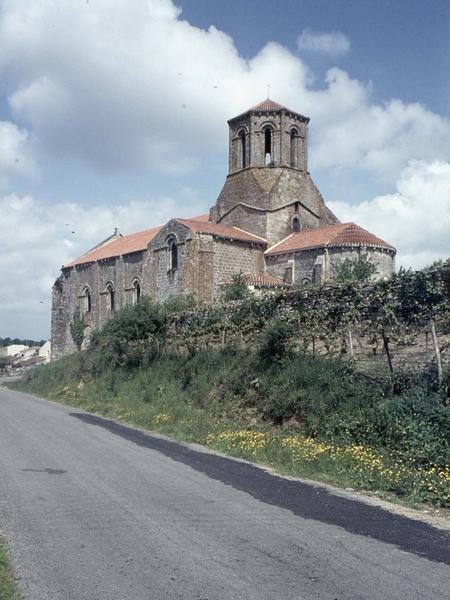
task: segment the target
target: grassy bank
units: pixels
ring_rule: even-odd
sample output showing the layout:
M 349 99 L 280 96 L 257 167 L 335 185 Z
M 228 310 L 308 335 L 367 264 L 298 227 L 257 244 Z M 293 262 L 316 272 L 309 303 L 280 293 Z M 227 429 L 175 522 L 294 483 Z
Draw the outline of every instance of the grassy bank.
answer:
M 12 567 L 11 567 L 6 545 L 6 540 L 0 531 L 0 600 L 20 600 L 22 597 L 17 587 Z
M 369 381 L 346 364 L 304 354 L 267 352 L 267 344 L 259 351 L 232 349 L 198 352 L 190 356 L 153 356 L 146 365 L 135 368 L 106 368 L 94 351 L 76 354 L 34 371 L 14 387 L 184 440 L 202 443 L 226 453 L 268 465 L 282 472 L 329 482 L 345 487 L 395 494 L 410 503 L 428 502 L 445 507 L 450 507 L 449 438 L 450 432 L 449 410 L 445 391 L 437 386 L 430 372 L 401 373 L 393 390 L 391 380 Z

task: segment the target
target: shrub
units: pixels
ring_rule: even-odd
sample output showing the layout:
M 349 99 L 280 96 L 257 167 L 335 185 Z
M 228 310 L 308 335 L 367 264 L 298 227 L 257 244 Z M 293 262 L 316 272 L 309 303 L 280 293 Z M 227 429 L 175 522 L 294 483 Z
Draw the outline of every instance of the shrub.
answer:
M 276 318 L 260 336 L 260 346 L 259 355 L 263 363 L 268 364 L 284 359 L 292 355 L 294 343 L 294 328 L 290 323 Z
M 222 299 L 225 301 L 229 301 L 242 300 L 247 298 L 251 295 L 246 284 L 242 273 L 234 275 L 232 279 L 233 281 L 232 283 L 224 286 L 222 294 Z
M 148 299 L 144 298 L 141 302 L 133 306 L 129 306 L 115 314 L 113 318 L 109 320 L 102 330 L 92 336 L 89 352 L 95 354 L 95 370 L 101 372 L 114 365 L 129 368 L 136 367 L 150 363 L 159 353 L 164 343 L 167 330 L 167 318 L 162 305 L 153 303 Z
M 84 316 L 81 312 L 80 308 L 77 306 L 72 320 L 70 323 L 70 333 L 73 341 L 78 351 L 80 351 L 83 343 L 85 327 L 85 321 Z

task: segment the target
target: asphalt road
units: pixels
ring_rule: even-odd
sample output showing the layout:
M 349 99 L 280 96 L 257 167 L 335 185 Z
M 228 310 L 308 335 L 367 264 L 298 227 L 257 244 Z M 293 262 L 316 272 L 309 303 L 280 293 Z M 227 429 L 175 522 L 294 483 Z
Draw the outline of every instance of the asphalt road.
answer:
M 0 388 L 0 521 L 11 542 L 12 554 L 26 600 L 267 600 L 391 600 L 438 600 L 449 597 L 450 581 L 448 534 L 431 526 L 304 483 L 274 476 L 256 467 L 119 425 L 74 409 Z

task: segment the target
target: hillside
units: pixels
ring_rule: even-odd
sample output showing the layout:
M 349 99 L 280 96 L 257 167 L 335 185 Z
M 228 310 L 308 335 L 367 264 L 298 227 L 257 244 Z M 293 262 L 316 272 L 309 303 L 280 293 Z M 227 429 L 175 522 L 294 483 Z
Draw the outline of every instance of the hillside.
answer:
M 330 290 L 310 290 L 199 308 L 179 298 L 160 306 L 145 300 L 116 314 L 101 331 L 93 334 L 89 348 L 27 374 L 19 388 L 182 439 L 199 442 L 229 453 L 267 464 L 287 473 L 319 479 L 350 487 L 397 495 L 409 502 L 428 502 L 445 507 L 450 507 L 450 418 L 449 405 L 450 373 L 445 352 L 439 353 L 449 332 L 448 274 L 406 274 L 368 288 L 337 286 Z M 429 354 L 417 364 L 401 364 L 394 348 L 410 348 L 432 327 L 439 346 L 429 342 Z M 367 352 L 375 356 L 368 341 L 382 343 L 373 369 L 362 368 L 356 354 L 349 351 L 349 336 L 367 345 Z

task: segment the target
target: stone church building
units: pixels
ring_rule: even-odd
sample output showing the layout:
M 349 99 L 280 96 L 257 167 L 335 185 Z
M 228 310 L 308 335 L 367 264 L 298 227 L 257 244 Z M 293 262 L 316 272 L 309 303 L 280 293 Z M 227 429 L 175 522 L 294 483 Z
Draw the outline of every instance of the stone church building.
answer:
M 192 295 L 206 302 L 212 302 L 237 273 L 242 273 L 244 280 L 251 289 L 286 288 L 293 284 L 322 283 L 332 278 L 334 267 L 344 258 L 366 253 L 376 265 L 378 278 L 393 273 L 396 250 L 391 245 L 353 223 L 340 223 L 325 203 L 308 170 L 308 118 L 268 99 L 243 113 L 229 120 L 229 171 L 224 185 L 209 214 L 186 219 L 174 218 L 164 225 L 124 236 L 117 232 L 72 262 L 64 266 L 53 287 L 52 316 L 52 359 L 76 350 L 68 328 L 78 306 L 84 313 L 88 339 L 90 331 L 102 327 L 113 312 L 129 304 L 138 303 L 143 294 L 161 302 L 173 295 L 185 294 Z

